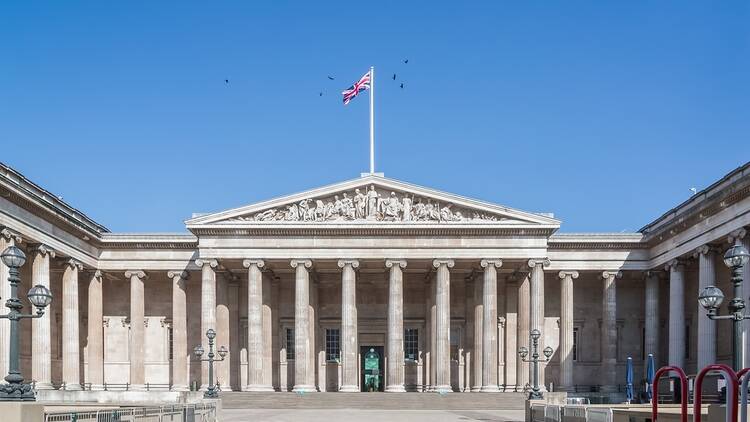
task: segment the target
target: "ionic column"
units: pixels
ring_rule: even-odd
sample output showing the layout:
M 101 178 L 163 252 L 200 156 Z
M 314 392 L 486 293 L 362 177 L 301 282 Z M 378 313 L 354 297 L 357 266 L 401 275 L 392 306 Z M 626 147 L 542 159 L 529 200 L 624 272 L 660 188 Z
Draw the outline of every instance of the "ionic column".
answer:
M 273 305 L 272 300 L 272 286 L 271 277 L 262 277 L 262 296 L 263 306 L 262 310 L 263 314 L 262 318 L 263 322 L 263 385 L 268 386 L 270 391 L 275 391 L 273 385 L 274 368 L 273 363 L 273 346 L 274 320 L 273 316 L 276 311 L 272 310 Z M 273 283 L 278 287 L 278 282 Z
M 88 338 L 87 342 L 88 380 L 91 384 L 91 390 L 104 390 L 104 355 L 103 332 L 103 292 L 102 288 L 103 274 L 100 270 L 95 270 L 91 276 L 88 287 Z
M 138 270 L 125 271 L 125 277 L 130 280 L 130 388 L 133 390 L 145 390 L 145 385 L 145 301 L 144 282 L 146 275 L 144 271 Z
M 65 270 L 63 276 L 63 325 L 62 329 L 63 341 L 63 380 L 66 390 L 81 390 L 80 369 L 80 349 L 79 326 L 78 277 L 79 273 L 83 268 L 81 263 L 73 259 L 69 259 L 65 264 Z
M 388 327 L 387 338 L 388 350 L 387 354 L 389 363 L 388 368 L 388 376 L 386 392 L 405 392 L 404 381 L 404 347 L 403 306 L 403 274 L 402 269 L 407 267 L 407 263 L 405 260 L 386 260 L 385 266 L 390 269 L 389 284 L 388 313 L 387 321 Z
M 669 343 L 668 364 L 684 368 L 685 347 L 684 341 L 685 329 L 684 306 L 684 262 L 677 260 L 673 260 L 665 266 L 670 275 L 669 298 Z
M 698 303 L 698 330 L 697 355 L 697 368 L 703 368 L 710 364 L 716 363 L 716 332 L 715 321 L 709 319 L 704 309 Z M 715 286 L 716 283 L 714 257 L 715 259 L 715 250 L 707 245 L 702 245 L 696 252 L 699 263 L 699 280 L 698 293 L 708 286 Z
M 436 391 L 441 392 L 447 392 L 452 391 L 450 373 L 450 273 L 449 269 L 454 266 L 454 261 L 449 259 L 437 259 L 433 261 L 433 266 L 437 269 L 436 284 L 436 354 L 435 358 L 436 372 Z
M 8 374 L 9 370 L 10 338 L 10 320 L 6 319 L 0 319 L 0 374 Z M 9 270 L 0 259 L 0 298 L 5 298 L 0 302 L 1 313 L 6 313 L 8 309 L 4 307 L 5 299 L 10 298 L 11 292 L 10 282 L 8 282 L 9 274 Z M 0 253 L 10 246 L 16 246 L 22 242 L 21 236 L 16 232 L 7 228 L 0 228 Z
M 660 303 L 659 294 L 659 273 L 654 271 L 646 271 L 645 288 L 645 337 L 644 341 L 645 345 L 645 355 L 648 360 L 649 353 L 654 356 L 655 365 L 659 365 L 659 346 L 660 340 L 659 307 Z M 643 363 L 646 369 L 647 360 Z
M 572 391 L 574 386 L 573 379 L 573 345 L 574 317 L 573 313 L 574 307 L 574 300 L 573 279 L 577 279 L 579 275 L 577 271 L 560 271 L 558 275 L 561 280 L 561 306 L 560 329 L 560 344 L 559 348 L 560 368 L 560 390 L 565 391 Z
M 530 348 L 530 330 L 529 326 L 530 322 L 530 305 L 531 301 L 530 296 L 530 274 L 526 274 L 521 279 L 518 289 L 518 312 L 517 321 L 518 331 L 517 344 L 518 348 L 523 347 Z M 524 362 L 521 358 L 517 358 L 517 386 L 522 390 L 529 384 L 530 378 L 530 366 L 528 362 Z
M 343 269 L 342 274 L 342 293 L 341 336 L 340 340 L 342 367 L 342 383 L 340 389 L 343 392 L 359 392 L 358 359 L 358 339 L 356 297 L 356 279 L 355 270 L 359 265 L 358 260 L 338 260 L 338 266 Z
M 228 275 L 230 278 L 232 274 L 223 273 L 217 278 L 216 289 L 216 331 L 215 346 L 217 349 L 223 346 L 229 348 L 230 344 L 230 316 L 228 295 L 229 285 Z M 230 368 L 232 350 L 230 349 L 226 355 L 225 359 L 214 363 L 214 382 L 218 383 L 226 391 L 231 391 L 232 381 L 232 376 Z
M 46 390 L 53 389 L 51 381 L 51 329 L 50 310 L 48 309 L 41 318 L 37 318 L 32 320 L 32 371 L 32 378 L 35 382 L 35 388 L 38 390 Z M 42 285 L 50 289 L 50 258 L 55 258 L 55 251 L 45 245 L 38 245 L 34 250 L 34 257 L 32 267 L 32 285 Z M 0 280 L 0 283 L 8 284 L 6 279 Z
M 531 270 L 530 279 L 530 302 L 529 325 L 529 330 L 537 329 L 541 333 L 540 340 L 540 347 L 544 348 L 545 341 L 544 328 L 545 322 L 544 297 L 544 267 L 550 264 L 549 259 L 532 259 L 527 262 Z M 538 368 L 538 377 L 541 390 L 546 392 L 545 383 L 545 377 L 546 363 L 540 362 Z M 531 351 L 530 337 L 527 336 L 523 341 Z
M 473 344 L 474 348 L 472 356 L 473 364 L 473 382 L 471 392 L 477 392 L 481 391 L 483 382 L 483 334 L 484 326 L 483 283 L 475 278 L 473 281 L 474 290 L 473 291 L 473 309 L 472 309 L 474 320 L 474 340 Z
M 504 350 L 505 356 L 505 392 L 517 391 L 517 375 L 518 349 L 517 345 L 518 337 L 518 287 L 517 283 L 518 279 L 516 275 L 512 275 L 506 278 L 505 319 L 505 346 Z
M 497 306 L 497 269 L 503 265 L 501 259 L 484 259 L 479 263 L 484 269 L 483 294 L 483 327 L 482 340 L 483 344 L 482 373 L 482 392 L 498 392 L 498 343 L 497 339 L 498 329 Z
M 245 389 L 248 391 L 273 391 L 271 385 L 266 383 L 264 375 L 265 348 L 263 318 L 263 279 L 261 270 L 264 266 L 264 261 L 257 259 L 247 259 L 243 261 L 243 266 L 248 269 L 248 298 L 247 302 L 248 310 L 248 384 Z
M 743 328 L 742 333 L 742 341 L 743 367 L 750 367 L 750 320 L 744 320 L 742 323 Z M 750 237 L 746 228 L 742 228 L 732 232 L 727 239 L 729 244 L 736 244 L 744 246 L 748 250 L 750 250 Z M 750 264 L 744 266 L 742 269 L 742 277 L 743 281 L 742 286 L 742 296 L 747 301 L 750 294 Z M 705 314 L 705 310 L 701 310 L 701 314 Z M 745 312 L 747 315 L 748 309 L 746 306 Z
M 310 282 L 308 269 L 312 267 L 312 260 L 298 260 L 296 259 L 291 261 L 291 267 L 296 269 L 295 284 L 295 383 L 292 391 L 299 392 L 314 392 L 316 387 L 309 382 L 310 379 L 309 372 L 314 370 L 314 367 L 310 366 L 310 356 L 312 352 L 312 339 L 309 338 L 310 326 L 310 314 L 309 310 L 310 298 Z
M 173 345 L 172 372 L 172 382 L 174 391 L 187 391 L 189 383 L 188 368 L 188 358 L 189 354 L 187 342 L 187 313 L 186 284 L 190 274 L 186 271 L 180 270 L 168 271 L 168 276 L 172 281 L 172 341 Z
M 600 370 L 602 386 L 602 391 L 617 391 L 616 371 L 617 355 L 617 335 L 616 312 L 616 283 L 615 279 L 622 275 L 616 271 L 603 271 L 601 275 L 603 280 L 602 301 L 602 327 L 601 340 L 602 362 Z
M 205 334 L 209 329 L 216 329 L 216 276 L 214 268 L 218 267 L 218 261 L 215 259 L 196 259 L 195 263 L 201 270 L 201 328 L 200 337 L 202 346 L 205 351 L 209 350 L 208 341 Z M 208 384 L 208 362 L 201 362 L 201 390 L 207 389 Z
M 434 298 L 432 286 L 432 278 L 428 277 L 424 283 L 424 292 L 423 296 L 425 300 L 425 321 L 422 339 L 423 347 L 423 366 L 424 372 L 423 387 L 423 391 L 430 391 L 434 381 L 431 368 L 433 353 L 432 325 L 433 306 Z

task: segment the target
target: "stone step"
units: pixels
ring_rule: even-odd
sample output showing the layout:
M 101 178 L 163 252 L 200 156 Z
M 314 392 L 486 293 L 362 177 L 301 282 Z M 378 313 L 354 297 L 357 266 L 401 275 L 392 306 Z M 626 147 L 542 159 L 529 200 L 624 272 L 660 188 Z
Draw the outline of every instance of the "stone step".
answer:
M 441 410 L 524 410 L 525 395 L 521 393 L 450 393 L 442 395 L 435 393 L 343 393 L 339 392 L 298 394 L 289 392 L 259 393 L 240 392 L 221 392 L 222 408 L 229 409 L 254 408 L 267 409 L 385 409 L 391 410 L 406 409 Z

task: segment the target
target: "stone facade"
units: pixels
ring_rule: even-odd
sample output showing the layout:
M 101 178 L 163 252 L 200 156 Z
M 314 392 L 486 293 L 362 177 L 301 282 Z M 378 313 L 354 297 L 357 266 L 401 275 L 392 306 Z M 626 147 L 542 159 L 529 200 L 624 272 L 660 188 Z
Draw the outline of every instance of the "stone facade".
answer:
M 549 214 L 530 213 L 428 189 L 376 175 L 372 175 L 236 209 L 198 216 L 186 221 L 186 234 L 115 234 L 5 165 L 0 176 L 0 248 L 18 244 L 30 258 L 21 271 L 24 292 L 33 284 L 48 284 L 56 298 L 45 318 L 22 322 L 22 372 L 35 381 L 38 389 L 80 389 L 183 390 L 207 385 L 207 367 L 193 361 L 191 351 L 198 344 L 208 347 L 203 333 L 210 328 L 217 331 L 217 343 L 230 351 L 214 372 L 223 389 L 251 391 L 362 391 L 370 388 L 393 393 L 415 391 L 494 392 L 523 390 L 530 379 L 529 366 L 516 356 L 518 348 L 529 344 L 529 331 L 537 328 L 542 334 L 541 345 L 555 349 L 551 361 L 541 366 L 541 380 L 557 389 L 614 391 L 623 382 L 626 358 L 633 357 L 639 375 L 647 353 L 654 353 L 658 364 L 678 363 L 690 373 L 710 361 L 729 363 L 731 350 L 729 331 L 706 319 L 697 304 L 698 289 L 712 283 L 729 292 L 729 273 L 720 256 L 731 243 L 750 241 L 750 163 L 734 171 L 635 233 L 558 234 L 561 223 Z M 7 329 L 0 319 L 0 370 L 7 370 Z M 378 372 L 366 372 L 363 357 L 371 350 L 380 358 Z M 366 373 L 377 378 L 378 384 L 366 384 Z M 6 283 L 0 281 L 0 296 L 5 297 Z M 0 268 L 0 277 L 7 278 L 7 268 Z

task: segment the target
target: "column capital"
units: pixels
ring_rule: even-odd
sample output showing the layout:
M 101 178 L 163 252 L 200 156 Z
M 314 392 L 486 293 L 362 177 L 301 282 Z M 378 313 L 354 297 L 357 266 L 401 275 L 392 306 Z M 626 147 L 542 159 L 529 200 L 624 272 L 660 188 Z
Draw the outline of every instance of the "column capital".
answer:
M 434 268 L 438 268 L 443 265 L 446 265 L 448 269 L 449 268 L 453 268 L 455 264 L 454 260 L 450 259 L 437 259 L 433 260 L 433 266 Z
M 22 243 L 23 241 L 22 236 L 17 232 L 16 231 L 6 227 L 2 227 L 0 230 L 0 237 L 5 239 L 8 240 L 12 240 L 16 242 L 17 243 Z
M 103 271 L 96 269 L 97 270 L 93 270 L 92 275 L 93 278 L 101 279 L 105 276 L 104 275 Z
M 41 256 L 48 255 L 51 257 L 49 258 L 55 258 L 56 254 L 55 250 L 48 246 L 49 245 L 41 244 L 36 244 L 30 249 L 35 253 L 41 255 Z
M 480 262 L 480 266 L 483 268 L 487 268 L 491 265 L 495 267 L 496 268 L 500 268 L 502 265 L 502 259 L 482 259 Z
M 673 268 L 677 268 L 681 267 L 684 269 L 685 264 L 684 260 L 680 259 L 673 259 L 666 263 L 664 267 L 665 271 L 669 271 Z
M 747 231 L 745 228 L 741 228 L 731 232 L 727 237 L 727 242 L 731 244 L 733 244 L 737 242 L 747 236 Z
M 706 255 L 710 253 L 715 253 L 719 250 L 715 247 L 705 244 L 695 249 L 694 253 L 693 254 L 693 258 L 697 258 L 701 255 Z
M 565 279 L 565 278 L 569 277 L 573 279 L 577 279 L 579 276 L 579 272 L 577 271 L 569 271 L 563 270 L 558 273 L 558 277 L 561 279 Z
M 353 259 L 340 259 L 337 264 L 339 268 L 343 268 L 347 266 L 350 266 L 355 269 L 359 267 L 359 260 Z
M 395 266 L 397 266 L 403 269 L 407 267 L 407 261 L 403 259 L 386 259 L 385 264 L 386 268 L 391 268 Z
M 70 259 L 65 260 L 63 264 L 64 267 L 70 267 L 70 269 L 78 269 L 76 270 L 81 271 L 83 270 L 83 266 L 81 262 L 75 259 L 72 258 L 68 258 Z
M 242 263 L 244 268 L 249 268 L 252 266 L 257 266 L 258 268 L 262 268 L 266 265 L 265 264 L 264 260 L 260 259 L 244 259 Z
M 296 268 L 300 265 L 301 265 L 308 269 L 312 267 L 312 261 L 308 259 L 294 259 L 290 261 L 290 264 L 292 268 Z
M 542 266 L 542 269 L 543 268 L 550 265 L 550 260 L 547 258 L 542 258 L 538 259 L 529 259 L 527 264 L 530 268 L 534 268 L 537 266 Z
M 659 279 L 663 278 L 665 276 L 665 272 L 661 270 L 649 270 L 644 272 L 644 278 L 655 277 Z
M 195 264 L 202 269 L 204 265 L 208 265 L 212 268 L 217 268 L 218 266 L 218 261 L 215 259 L 199 258 L 195 260 Z
M 189 279 L 189 272 L 184 270 L 169 270 L 167 274 L 170 279 L 180 278 L 179 279 L 185 280 Z
M 606 270 L 601 272 L 601 278 L 606 280 L 607 279 L 623 278 L 622 277 L 622 272 L 618 270 Z
M 142 270 L 127 270 L 124 274 L 128 279 L 132 279 L 132 277 L 136 277 L 140 279 L 144 279 L 147 278 L 147 274 Z

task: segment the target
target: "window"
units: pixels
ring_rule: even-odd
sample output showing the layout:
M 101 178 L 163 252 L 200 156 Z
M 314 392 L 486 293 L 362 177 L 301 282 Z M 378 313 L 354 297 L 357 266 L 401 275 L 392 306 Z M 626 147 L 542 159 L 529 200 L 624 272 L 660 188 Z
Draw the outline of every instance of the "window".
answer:
M 173 360 L 173 329 L 171 325 L 170 324 L 167 328 L 168 344 L 168 351 L 169 361 Z
M 334 329 L 326 329 L 326 360 L 331 361 L 338 360 L 340 356 L 340 329 L 336 328 Z
M 450 330 L 450 352 L 451 360 L 458 361 L 459 359 L 460 334 L 460 330 L 457 328 Z
M 295 360 L 295 336 L 293 328 L 286 328 L 286 360 Z
M 577 352 L 579 341 L 579 328 L 574 326 L 573 331 L 573 338 L 572 357 L 573 361 L 577 361 L 578 360 L 578 356 Z
M 405 329 L 404 340 L 404 345 L 405 359 L 415 361 L 418 359 L 418 329 L 414 328 Z

